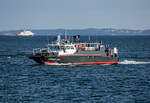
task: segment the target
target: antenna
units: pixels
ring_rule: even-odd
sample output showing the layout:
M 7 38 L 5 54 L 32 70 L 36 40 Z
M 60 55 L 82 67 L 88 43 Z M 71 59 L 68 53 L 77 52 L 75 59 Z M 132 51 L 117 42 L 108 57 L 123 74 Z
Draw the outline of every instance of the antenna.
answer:
M 47 42 L 49 45 L 49 37 L 47 35 Z M 47 44 L 47 46 L 48 46 L 48 45 Z
M 88 40 L 89 38 L 89 43 L 91 41 L 90 38 L 90 34 Z
M 64 30 L 65 34 L 65 40 L 67 40 L 67 33 L 66 32 L 67 30 L 66 29 Z
M 73 36 L 71 34 L 71 41 L 73 44 Z
M 70 39 L 70 35 L 68 40 L 71 41 Z
M 102 44 L 102 39 L 100 42 L 101 46 Z

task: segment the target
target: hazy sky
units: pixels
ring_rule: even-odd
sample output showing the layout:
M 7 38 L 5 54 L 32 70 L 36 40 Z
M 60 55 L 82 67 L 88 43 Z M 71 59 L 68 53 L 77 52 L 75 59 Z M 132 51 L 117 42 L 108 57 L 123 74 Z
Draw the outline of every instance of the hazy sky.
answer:
M 113 28 L 140 29 L 150 29 L 150 0 L 0 0 L 0 30 L 5 30 L 26 29 L 24 28 L 31 29 L 50 29 L 61 28 L 70 29 L 91 28 Z

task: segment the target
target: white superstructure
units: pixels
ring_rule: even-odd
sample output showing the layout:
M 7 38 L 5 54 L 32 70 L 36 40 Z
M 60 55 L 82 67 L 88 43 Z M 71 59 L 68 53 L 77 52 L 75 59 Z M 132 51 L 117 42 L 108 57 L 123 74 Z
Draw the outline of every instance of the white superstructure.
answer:
M 18 36 L 33 36 L 34 34 L 34 33 L 28 30 L 23 30 L 25 31 L 18 33 L 20 34 L 15 34 Z

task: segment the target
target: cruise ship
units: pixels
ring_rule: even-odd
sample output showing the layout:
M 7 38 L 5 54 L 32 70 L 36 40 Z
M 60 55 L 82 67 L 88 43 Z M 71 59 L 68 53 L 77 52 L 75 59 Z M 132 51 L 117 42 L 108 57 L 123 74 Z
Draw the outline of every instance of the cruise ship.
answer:
M 34 36 L 34 33 L 28 30 L 24 30 L 24 31 L 17 34 L 15 35 L 20 36 Z

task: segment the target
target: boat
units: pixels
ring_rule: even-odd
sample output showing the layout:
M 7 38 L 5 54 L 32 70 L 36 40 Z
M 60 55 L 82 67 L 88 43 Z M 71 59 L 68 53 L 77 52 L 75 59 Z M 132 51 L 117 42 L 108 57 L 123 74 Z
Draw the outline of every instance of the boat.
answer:
M 29 59 L 31 59 L 38 63 L 46 65 L 69 65 L 67 64 L 76 65 L 85 65 L 90 64 L 88 65 L 97 64 L 118 64 L 119 62 L 118 50 L 116 47 L 111 49 L 109 46 L 110 45 L 104 45 L 103 46 L 102 41 L 93 43 L 94 42 L 70 42 L 69 40 L 65 39 L 61 39 L 61 37 L 59 34 L 57 37 L 57 41 L 54 43 L 49 44 L 48 43 L 47 48 L 39 48 L 33 49 L 33 55 L 29 56 Z M 79 34 L 77 38 L 77 36 L 74 36 L 77 41 L 79 41 Z
M 28 30 L 24 30 L 24 31 L 17 34 L 15 35 L 20 36 L 34 36 L 34 33 Z

